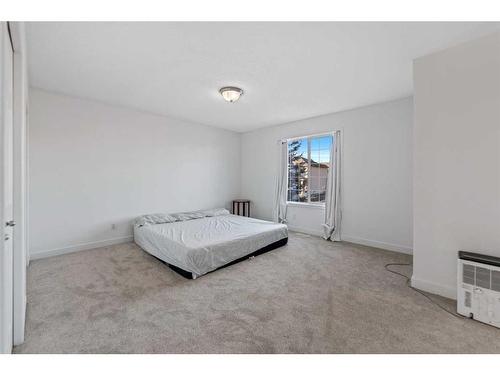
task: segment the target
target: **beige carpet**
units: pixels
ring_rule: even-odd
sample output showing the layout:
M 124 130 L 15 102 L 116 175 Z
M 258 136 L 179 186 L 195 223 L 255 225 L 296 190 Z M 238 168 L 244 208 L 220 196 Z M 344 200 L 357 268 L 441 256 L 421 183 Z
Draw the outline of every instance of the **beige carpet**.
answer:
M 406 287 L 403 279 L 384 270 L 384 263 L 411 261 L 409 256 L 357 245 L 326 242 L 318 238 L 291 232 L 289 245 L 271 252 L 204 276 L 196 280 L 186 280 L 132 244 L 118 245 L 45 259 L 32 262 L 29 271 L 26 343 L 14 349 L 18 353 L 426 353 L 500 352 L 500 330 L 474 321 L 456 318 L 445 313 L 414 291 Z M 455 308 L 452 300 L 438 299 L 451 309 Z M 409 267 L 395 268 L 410 273 Z

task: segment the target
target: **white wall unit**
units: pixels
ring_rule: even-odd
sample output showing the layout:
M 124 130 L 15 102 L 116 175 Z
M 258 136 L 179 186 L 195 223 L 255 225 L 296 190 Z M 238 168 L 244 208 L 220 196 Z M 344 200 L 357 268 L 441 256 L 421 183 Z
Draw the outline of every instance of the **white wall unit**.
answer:
M 275 178 L 277 171 L 277 141 L 283 138 L 327 132 L 337 129 L 343 130 L 343 209 L 342 236 L 344 240 L 410 253 L 412 246 L 412 144 L 413 109 L 412 97 L 394 101 L 266 128 L 242 134 L 242 197 L 252 200 L 252 216 L 264 219 L 271 219 L 273 203 Z M 324 210 L 313 207 L 289 206 L 288 213 L 288 223 L 291 228 L 313 234 L 321 234 Z
M 70 251 L 128 240 L 132 234 L 131 220 L 142 213 L 191 210 L 223 206 L 229 208 L 231 200 L 238 197 L 240 189 L 240 135 L 233 132 L 91 101 L 56 94 L 30 88 L 29 165 L 30 192 L 29 196 L 30 212 L 29 222 L 30 250 L 33 258 Z
M 496 33 L 419 59 L 414 62 L 414 86 L 415 116 L 414 143 L 414 270 L 412 284 L 417 287 L 452 298 L 456 298 L 456 266 L 458 250 L 466 250 L 500 256 L 500 33 Z

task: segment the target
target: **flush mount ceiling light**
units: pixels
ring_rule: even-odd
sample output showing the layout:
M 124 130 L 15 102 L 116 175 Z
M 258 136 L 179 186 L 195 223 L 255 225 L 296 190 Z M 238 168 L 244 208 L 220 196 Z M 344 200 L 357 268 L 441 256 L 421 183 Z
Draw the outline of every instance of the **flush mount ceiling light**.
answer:
M 227 102 L 231 102 L 232 103 L 238 100 L 243 93 L 243 90 L 237 87 L 236 87 L 226 86 L 228 87 L 224 87 L 219 90 L 220 93 Z

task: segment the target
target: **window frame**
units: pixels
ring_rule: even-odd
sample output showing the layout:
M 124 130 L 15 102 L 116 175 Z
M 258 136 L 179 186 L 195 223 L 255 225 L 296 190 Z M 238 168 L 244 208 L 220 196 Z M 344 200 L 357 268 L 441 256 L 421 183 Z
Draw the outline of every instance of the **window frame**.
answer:
M 308 171 L 308 182 L 309 180 L 309 174 L 311 170 L 310 166 L 311 154 L 311 139 L 324 137 L 329 136 L 332 138 L 332 142 L 334 141 L 336 130 L 329 132 L 325 133 L 315 134 L 300 136 L 284 139 L 286 143 L 288 149 L 288 144 L 290 141 L 306 139 L 307 141 L 307 149 Z M 311 197 L 308 192 L 307 202 L 303 202 L 291 201 L 288 200 L 289 184 L 289 175 L 288 171 L 289 165 L 289 161 L 287 161 L 287 178 L 286 182 L 287 190 L 287 197 L 286 204 L 292 206 L 315 208 L 324 209 L 325 207 L 325 201 L 319 202 L 310 201 Z

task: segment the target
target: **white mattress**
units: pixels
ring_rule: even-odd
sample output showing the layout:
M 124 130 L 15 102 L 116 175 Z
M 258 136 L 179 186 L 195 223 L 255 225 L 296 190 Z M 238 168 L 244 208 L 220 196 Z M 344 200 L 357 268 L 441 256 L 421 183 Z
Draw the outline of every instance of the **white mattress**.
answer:
M 134 240 L 140 247 L 157 258 L 191 273 L 196 277 L 205 274 L 288 236 L 286 225 L 240 216 L 228 214 L 224 215 L 162 224 L 138 226 L 134 227 Z

